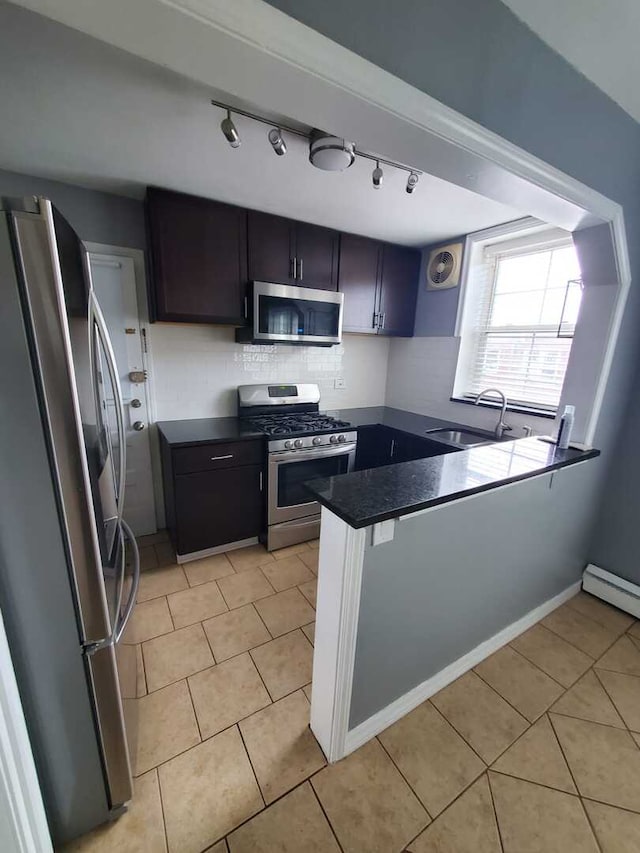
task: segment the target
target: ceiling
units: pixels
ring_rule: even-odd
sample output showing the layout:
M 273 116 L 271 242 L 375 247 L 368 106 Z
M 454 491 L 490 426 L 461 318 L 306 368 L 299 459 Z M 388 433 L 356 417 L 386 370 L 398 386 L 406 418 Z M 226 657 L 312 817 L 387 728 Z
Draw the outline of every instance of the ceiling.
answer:
M 525 213 L 424 173 L 411 197 L 405 193 L 406 173 L 386 167 L 382 189 L 373 191 L 371 179 L 372 162 L 359 160 L 345 173 L 324 173 L 309 165 L 306 140 L 289 135 L 287 156 L 276 157 L 267 140 L 267 127 L 241 117 L 233 117 L 243 141 L 240 149 L 230 149 L 218 127 L 225 113 L 209 105 L 210 97 L 225 101 L 225 96 L 177 74 L 18 7 L 0 2 L 0 113 L 3 122 L 0 137 L 0 168 L 142 198 L 147 185 L 163 186 L 417 247 L 521 217 Z M 366 151 L 366 138 L 354 141 Z
M 640 2 L 635 0 L 541 0 L 501 0 L 543 40 L 617 103 L 636 120 L 640 122 L 640 52 L 637 47 L 640 34 Z

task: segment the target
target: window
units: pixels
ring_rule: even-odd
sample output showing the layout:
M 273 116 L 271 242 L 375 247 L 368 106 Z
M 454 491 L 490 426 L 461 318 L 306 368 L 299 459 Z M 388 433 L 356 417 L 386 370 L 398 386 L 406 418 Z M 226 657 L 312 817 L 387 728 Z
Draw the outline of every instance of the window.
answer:
M 578 260 L 570 234 L 556 229 L 543 231 L 476 247 L 474 261 L 470 264 L 465 296 L 461 351 L 456 382 L 456 397 L 473 398 L 484 389 L 492 387 L 502 389 L 511 403 L 553 413 L 559 404 L 582 295 Z

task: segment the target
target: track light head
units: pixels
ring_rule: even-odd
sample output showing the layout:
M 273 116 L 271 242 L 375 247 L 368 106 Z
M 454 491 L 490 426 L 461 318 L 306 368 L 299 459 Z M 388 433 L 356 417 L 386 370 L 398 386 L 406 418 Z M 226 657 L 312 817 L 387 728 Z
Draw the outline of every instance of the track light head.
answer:
M 409 175 L 407 180 L 406 191 L 409 194 L 413 193 L 417 185 L 419 178 L 418 174 L 412 171 Z
M 287 150 L 286 144 L 279 129 L 274 128 L 269 131 L 268 136 L 269 141 L 275 152 L 279 157 L 285 154 Z
M 241 144 L 241 140 L 237 130 L 231 118 L 230 110 L 227 110 L 227 117 L 222 121 L 220 126 L 223 133 L 232 148 L 238 148 Z
M 379 161 L 376 161 L 376 166 L 372 173 L 372 180 L 374 189 L 379 189 L 381 186 L 383 178 L 383 171 L 380 166 Z

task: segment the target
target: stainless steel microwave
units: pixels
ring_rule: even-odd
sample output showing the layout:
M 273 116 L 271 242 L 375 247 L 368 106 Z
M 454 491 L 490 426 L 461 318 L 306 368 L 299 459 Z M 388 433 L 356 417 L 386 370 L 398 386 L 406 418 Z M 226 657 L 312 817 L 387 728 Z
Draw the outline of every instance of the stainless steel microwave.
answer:
M 248 328 L 238 329 L 236 339 L 242 341 L 281 343 L 328 346 L 342 343 L 343 297 L 342 293 L 274 283 L 256 281 L 252 283 L 247 306 Z

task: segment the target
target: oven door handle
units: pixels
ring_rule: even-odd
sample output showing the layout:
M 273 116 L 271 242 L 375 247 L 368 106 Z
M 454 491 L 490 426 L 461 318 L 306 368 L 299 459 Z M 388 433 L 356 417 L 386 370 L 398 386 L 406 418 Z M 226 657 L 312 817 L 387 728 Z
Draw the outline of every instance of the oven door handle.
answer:
M 268 454 L 269 464 L 279 464 L 283 462 L 293 463 L 297 457 L 298 461 L 328 458 L 338 455 L 344 455 L 352 453 L 356 450 L 356 442 L 349 442 L 336 445 L 332 445 L 321 448 L 315 448 L 289 449 L 281 451 L 273 451 Z

